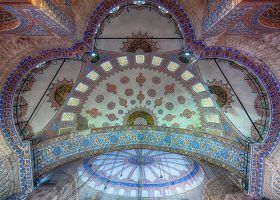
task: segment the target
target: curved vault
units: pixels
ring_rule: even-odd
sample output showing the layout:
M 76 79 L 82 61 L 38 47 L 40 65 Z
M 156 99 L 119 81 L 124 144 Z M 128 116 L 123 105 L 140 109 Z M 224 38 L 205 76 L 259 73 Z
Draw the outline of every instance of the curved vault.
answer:
M 240 191 L 228 175 L 228 171 L 216 166 L 212 166 L 205 162 L 193 160 L 187 156 L 163 151 L 159 151 L 147 149 L 132 149 L 128 150 L 115 151 L 97 155 L 91 155 L 90 157 L 63 165 L 51 171 L 45 179 L 45 184 L 41 185 L 41 188 L 47 187 L 56 191 L 53 195 L 60 199 L 66 199 L 70 197 L 73 199 L 101 198 L 105 200 L 114 199 L 146 199 L 160 199 L 164 200 L 171 199 L 181 200 L 186 199 L 198 200 L 205 199 L 222 199 L 228 193 L 236 192 Z M 43 196 L 42 190 L 36 190 L 31 197 Z M 45 195 L 50 195 L 47 191 Z M 220 190 L 213 189 L 218 187 Z M 75 190 L 78 186 L 79 190 Z
M 277 124 L 278 112 L 279 111 L 277 102 L 279 98 L 278 90 L 279 86 L 275 78 L 271 73 L 260 61 L 234 49 L 219 47 L 208 47 L 201 41 L 196 41 L 194 37 L 193 30 L 187 15 L 183 9 L 175 2 L 155 1 L 150 2 L 161 6 L 171 13 L 178 23 L 183 35 L 184 40 L 186 47 L 192 50 L 202 58 L 214 58 L 212 57 L 225 58 L 234 61 L 251 70 L 255 73 L 264 85 L 271 102 L 271 117 L 270 130 L 263 143 L 264 144 L 256 145 L 252 149 L 253 158 L 251 169 L 251 181 L 250 185 L 252 194 L 260 194 L 261 180 L 262 173 L 258 173 L 262 168 L 262 158 L 272 150 L 278 140 L 278 131 L 279 124 Z M 97 6 L 96 10 L 90 18 L 85 33 L 84 37 L 82 42 L 75 44 L 71 49 L 54 49 L 38 53 L 38 55 L 34 57 L 29 57 L 19 64 L 16 70 L 11 74 L 3 88 L 1 99 L 1 105 L 3 105 L 3 109 L 1 112 L 1 122 L 3 131 L 8 143 L 11 145 L 12 149 L 17 150 L 20 163 L 24 163 L 20 170 L 22 179 L 21 180 L 21 190 L 24 191 L 32 190 L 32 171 L 30 165 L 30 148 L 28 142 L 22 142 L 16 131 L 14 126 L 11 122 L 13 118 L 12 115 L 12 102 L 13 94 L 22 77 L 31 69 L 40 63 L 50 60 L 65 58 L 81 57 L 84 52 L 90 49 L 93 44 L 93 39 L 99 27 L 100 22 L 104 19 L 104 13 L 108 13 L 121 3 L 119 1 L 111 1 L 106 3 L 104 2 Z M 73 124 L 67 122 L 62 125 L 72 126 Z M 124 1 L 122 3 L 125 3 L 129 1 Z M 70 114 L 66 118 L 71 117 Z
M 35 171 L 41 174 L 61 164 L 77 158 L 82 158 L 88 155 L 116 149 L 142 147 L 165 149 L 175 152 L 182 152 L 191 156 L 195 155 L 212 163 L 221 165 L 233 172 L 243 174 L 246 166 L 244 159 L 247 149 L 238 142 L 246 138 L 222 112 L 215 102 L 212 95 L 210 94 L 197 66 L 187 66 L 180 62 L 177 56 L 178 52 L 171 54 L 122 54 L 121 56 L 113 55 L 108 52 L 100 53 L 101 60 L 95 64 L 85 63 L 77 81 L 73 86 L 73 90 L 66 100 L 64 106 L 53 120 L 37 138 L 44 141 L 35 146 L 36 152 L 36 157 L 38 161 Z M 137 117 L 131 118 L 135 121 L 130 122 L 133 126 L 126 128 L 129 119 L 138 111 Z M 154 122 L 150 128 L 138 125 L 150 123 L 149 118 Z
M 14 119 L 18 132 L 24 140 L 33 138 L 40 134 L 56 115 L 63 105 L 65 100 L 67 99 L 67 95 L 71 92 L 73 85 L 76 81 L 81 69 L 82 63 L 81 61 L 70 59 L 72 60 L 54 60 L 40 65 L 25 75 L 21 82 L 17 87 L 14 98 Z M 39 107 L 36 107 L 39 101 L 40 102 Z
M 103 193 L 102 198 L 105 199 L 110 198 L 115 199 L 121 196 L 134 199 L 140 196 L 144 199 L 157 198 L 165 199 L 168 198 L 179 198 L 190 194 L 197 190 L 201 190 L 201 187 L 206 178 L 205 172 L 198 162 L 184 156 L 161 151 L 155 151 L 146 149 L 116 151 L 92 157 L 83 161 L 77 168 L 77 174 L 80 180 L 86 184 L 91 194 L 86 194 L 80 193 L 80 197 L 84 196 L 96 196 L 99 192 Z M 159 169 L 158 165 L 163 166 Z
M 114 12 L 106 16 L 106 20 L 102 22 L 95 37 L 96 39 L 96 48 L 101 50 L 119 52 L 142 52 L 146 53 L 153 52 L 166 52 L 182 49 L 182 36 L 177 23 L 172 17 L 170 13 L 165 13 L 156 6 L 151 4 L 148 4 L 140 6 L 131 4 L 133 5 L 121 7 Z M 152 39 L 154 38 L 177 38 L 179 39 L 167 40 Z M 107 40 L 101 38 L 119 38 L 121 39 Z
M 255 83 L 258 79 L 247 76 L 238 65 L 231 66 L 230 62 L 218 60 L 219 65 L 227 75 L 234 73 L 238 75 L 225 80 L 217 66 L 213 65 L 214 60 L 199 60 L 196 64 L 189 66 L 179 61 L 177 52 L 165 54 L 138 54 L 134 55 L 126 54 L 119 56 L 114 56 L 110 53 L 100 52 L 101 60 L 95 64 L 85 63 L 77 81 L 72 85 L 73 89 L 64 106 L 49 125 L 45 127 L 46 131 L 39 136 L 45 139 L 55 137 L 59 134 L 72 133 L 88 129 L 132 125 L 139 120 L 146 124 L 157 126 L 185 129 L 197 132 L 218 135 L 232 140 L 252 138 L 259 141 L 260 137 L 257 132 L 263 137 L 269 124 L 268 118 L 269 113 L 265 112 L 269 105 L 265 97 L 259 99 L 259 96 L 264 94 L 262 86 Z M 249 116 L 255 121 L 262 121 L 257 130 L 250 121 Z M 260 100 L 267 104 L 265 108 L 257 107 Z M 241 106 L 243 101 L 248 112 L 249 118 Z M 46 109 L 40 109 L 38 113 L 46 114 Z M 242 102 L 238 102 L 237 96 L 233 92 L 237 93 Z M 221 96 L 221 91 L 226 94 Z M 222 100 L 223 105 L 219 104 Z M 213 86 L 217 87 L 211 90 Z

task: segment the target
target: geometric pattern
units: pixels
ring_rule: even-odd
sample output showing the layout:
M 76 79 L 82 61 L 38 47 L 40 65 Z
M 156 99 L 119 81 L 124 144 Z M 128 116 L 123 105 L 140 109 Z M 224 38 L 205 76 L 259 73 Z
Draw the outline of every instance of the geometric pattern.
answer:
M 10 191 L 12 187 L 12 182 L 11 178 L 12 178 L 11 170 L 11 166 L 8 159 L 4 157 L 3 156 L 0 160 L 0 185 L 1 183 L 0 189 L 0 193 L 2 198 L 4 198 L 10 195 L 11 191 Z
M 232 48 L 208 46 L 202 41 L 196 40 L 193 27 L 185 10 L 175 1 L 150 0 L 149 3 L 160 5 L 169 11 L 170 14 L 175 18 L 178 23 L 183 35 L 183 39 L 185 43 L 185 47 L 191 50 L 202 58 L 214 58 L 212 57 L 222 58 L 236 62 L 255 73 L 263 84 L 271 101 L 271 121 L 269 131 L 262 144 L 256 144 L 251 146 L 250 179 L 250 184 L 249 193 L 256 196 L 261 195 L 262 191 L 263 162 L 265 157 L 271 153 L 279 141 L 280 136 L 279 131 L 280 126 L 279 122 L 280 118 L 280 89 L 278 81 L 265 64 L 258 59 L 238 50 Z M 93 45 L 95 34 L 104 16 L 113 8 L 124 4 L 131 1 L 125 1 L 113 0 L 111 1 L 103 1 L 98 4 L 89 19 L 82 41 L 74 44 L 71 48 L 59 48 L 44 50 L 22 60 L 8 78 L 3 88 L 0 99 L 0 113 L 1 127 L 3 134 L 11 148 L 17 152 L 18 157 L 20 164 L 20 183 L 22 192 L 30 192 L 33 188 L 33 179 L 32 181 L 30 150 L 27 144 L 22 142 L 12 122 L 13 93 L 24 74 L 33 68 L 38 64 L 48 60 L 67 58 L 80 58 L 84 52 L 89 50 Z
M 17 33 L 21 35 L 38 35 L 42 36 L 47 35 L 54 35 L 67 36 L 72 38 L 75 31 L 75 27 L 73 14 L 71 14 L 71 7 L 65 6 L 61 3 L 57 3 L 60 1 L 47 1 L 35 1 L 31 3 L 28 1 L 9 1 L 3 5 L 0 11 L 0 19 L 1 24 L 0 26 L 0 30 L 5 31 L 9 33 Z
M 14 29 L 19 26 L 20 22 L 16 17 L 15 15 L 8 11 L 2 8 L 0 8 L 0 31 L 5 31 L 9 30 Z
M 261 25 L 266 26 L 270 28 L 280 29 L 280 18 L 279 14 L 280 10 L 280 4 L 275 4 L 273 5 L 263 12 L 261 16 L 260 16 L 258 20 Z
M 230 35 L 260 35 L 263 33 L 279 31 L 280 26 L 279 11 L 280 6 L 279 1 L 274 0 L 268 1 L 262 1 L 262 4 L 255 1 L 245 2 L 247 1 L 221 0 L 208 0 L 207 3 L 207 8 L 203 18 L 202 29 L 204 37 L 221 34 Z
M 245 149 L 241 144 L 235 141 L 226 140 L 217 136 L 212 135 L 207 136 L 204 134 L 182 131 L 176 129 L 156 127 L 157 128 L 145 127 L 144 128 L 138 127 L 116 127 L 112 128 L 105 128 L 92 131 L 88 133 L 75 133 L 67 135 L 62 135 L 52 139 L 47 140 L 35 146 L 36 150 L 35 155 L 40 162 L 37 163 L 36 168 L 36 173 L 42 174 L 54 168 L 54 167 L 78 158 L 83 158 L 95 154 L 122 149 L 126 149 L 145 148 L 162 150 L 182 154 L 186 154 L 192 157 L 200 158 L 226 168 L 233 172 L 237 172 L 242 175 L 245 171 L 245 165 L 244 161 Z
M 87 117 L 90 128 L 96 128 L 112 126 L 120 126 L 125 125 L 126 119 L 134 110 L 143 111 L 149 111 L 155 118 L 158 126 L 176 127 L 193 129 L 197 129 L 201 128 L 201 118 L 204 117 L 200 114 L 198 96 L 203 96 L 199 94 L 192 92 L 189 88 L 192 84 L 191 80 L 186 88 L 182 83 L 171 77 L 167 73 L 163 73 L 163 66 L 160 66 L 161 70 L 159 71 L 148 65 L 147 55 L 145 58 L 146 69 L 134 66 L 130 61 L 129 67 L 130 69 L 119 71 L 113 66 L 114 74 L 104 79 L 102 73 L 99 73 L 99 78 L 104 80 L 87 85 L 91 88 L 94 87 L 89 96 L 84 95 L 80 97 L 82 103 L 86 97 L 85 103 L 80 105 L 83 107 L 81 114 L 83 117 Z M 131 61 L 133 57 L 127 57 Z M 66 110 L 70 112 L 70 108 Z
M 279 195 L 280 197 L 280 169 L 278 169 L 274 175 L 273 178 L 273 184 L 272 182 L 273 186 L 273 191 L 274 193 Z

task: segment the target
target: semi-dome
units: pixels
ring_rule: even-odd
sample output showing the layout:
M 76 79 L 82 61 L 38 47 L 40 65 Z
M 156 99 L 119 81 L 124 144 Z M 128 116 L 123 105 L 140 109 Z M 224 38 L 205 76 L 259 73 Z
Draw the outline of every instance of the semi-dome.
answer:
M 279 200 L 278 182 L 280 161 L 275 155 L 279 152 L 280 106 L 279 65 L 279 2 L 275 0 L 258 1 L 176 0 L 108 0 L 59 0 L 13 1 L 0 1 L 0 179 L 0 199 L 71 199 L 75 200 L 154 199 L 192 199 L 196 200 L 241 199 L 266 197 Z

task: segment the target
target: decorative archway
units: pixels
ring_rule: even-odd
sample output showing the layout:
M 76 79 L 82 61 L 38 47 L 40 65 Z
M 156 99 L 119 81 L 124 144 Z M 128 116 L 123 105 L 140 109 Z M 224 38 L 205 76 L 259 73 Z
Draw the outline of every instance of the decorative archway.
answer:
M 99 154 L 112 151 L 125 149 L 144 148 L 169 151 L 180 154 L 187 155 L 194 158 L 202 158 L 210 163 L 213 163 L 223 167 L 236 174 L 240 173 L 241 175 L 245 171 L 243 158 L 242 155 L 244 155 L 246 150 L 242 144 L 217 136 L 208 136 L 204 134 L 194 133 L 193 131 L 183 130 L 181 131 L 175 128 L 160 128 L 141 126 L 121 127 L 104 128 L 93 130 L 89 133 L 80 135 L 75 133 L 71 134 L 67 139 L 64 135 L 51 139 L 47 140 L 35 146 L 36 150 L 36 158 L 40 161 L 35 169 L 37 173 L 42 174 L 49 171 L 55 167 L 67 162 L 83 158 L 95 154 Z
M 162 6 L 170 12 L 178 23 L 183 34 L 184 40 L 186 47 L 194 52 L 202 58 L 221 58 L 235 62 L 245 67 L 256 75 L 264 85 L 271 102 L 271 121 L 270 128 L 262 144 L 256 144 L 251 147 L 251 160 L 250 189 L 249 193 L 256 196 L 261 195 L 262 175 L 264 157 L 269 155 L 279 141 L 280 131 L 280 126 L 279 122 L 280 114 L 280 87 L 278 81 L 269 69 L 261 61 L 235 49 L 223 47 L 207 47 L 204 42 L 196 40 L 192 26 L 186 12 L 176 1 L 150 0 L 149 3 Z M 22 141 L 17 132 L 14 124 L 12 123 L 13 119 L 12 111 L 13 103 L 13 96 L 17 86 L 26 73 L 40 63 L 51 60 L 61 58 L 80 58 L 84 52 L 90 50 L 94 42 L 94 36 L 100 24 L 108 12 L 119 5 L 131 2 L 127 0 L 113 0 L 111 1 L 103 1 L 96 7 L 89 19 L 82 42 L 74 44 L 72 48 L 66 49 L 57 48 L 39 52 L 37 56 L 25 58 L 10 75 L 2 89 L 0 101 L 1 111 L 0 109 L 1 126 L 4 135 L 11 148 L 17 153 L 20 165 L 20 182 L 22 192 L 29 192 L 33 190 L 32 176 L 31 155 L 29 142 Z

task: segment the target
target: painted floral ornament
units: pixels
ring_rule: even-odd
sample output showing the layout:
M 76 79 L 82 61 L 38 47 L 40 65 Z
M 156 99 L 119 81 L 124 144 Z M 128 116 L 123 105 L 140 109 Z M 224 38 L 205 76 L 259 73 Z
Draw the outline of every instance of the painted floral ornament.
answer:
M 145 97 L 142 91 L 139 91 L 139 95 L 138 93 L 137 98 L 140 103 L 141 104 L 145 98 Z
M 114 84 L 107 83 L 106 85 L 107 87 L 107 92 L 110 93 L 117 94 L 117 86 Z
M 128 38 L 127 41 L 123 42 L 123 47 L 120 49 L 124 52 L 135 52 L 133 53 L 140 51 L 145 52 L 143 53 L 157 52 L 159 48 L 157 48 L 157 41 L 154 41 L 147 33 L 143 34 L 140 31 L 138 34 L 132 33 L 132 37 L 131 35 L 129 40 Z
M 124 76 L 120 78 L 120 82 L 123 84 L 127 84 L 129 81 L 129 77 L 125 76 Z
M 181 117 L 185 117 L 186 119 L 190 119 L 195 113 L 195 112 L 188 109 L 186 109 L 183 111 L 184 112 L 180 114 Z
M 49 91 L 47 95 L 49 97 L 48 102 L 52 103 L 51 104 L 51 107 L 57 110 L 62 106 L 66 99 L 68 95 L 71 91 L 73 86 L 73 80 L 68 80 L 64 78 L 62 81 L 58 80 L 57 82 L 52 84 Z
M 233 101 L 233 97 L 234 95 L 232 92 L 228 84 L 222 82 L 222 80 L 218 81 L 215 79 L 211 80 L 213 81 L 208 81 L 208 87 L 210 92 L 213 96 L 220 108 L 221 108 L 226 112 L 228 108 L 231 108 L 231 103 L 235 102 Z
M 146 80 L 146 79 L 143 75 L 142 73 L 138 73 L 140 74 L 136 77 L 136 81 L 140 87 L 142 87 Z
M 160 99 L 156 99 L 154 102 L 154 108 L 158 107 L 162 105 L 163 98 L 158 98 Z
M 125 90 L 125 95 L 128 96 L 132 96 L 134 93 L 133 89 L 130 88 Z
M 175 90 L 175 84 L 173 83 L 165 86 L 165 90 L 164 94 L 166 95 L 169 94 L 173 94 Z
M 175 117 L 176 119 L 176 115 L 168 114 L 162 119 L 169 122 L 173 120 Z
M 161 83 L 161 78 L 159 77 L 153 77 L 152 80 L 153 83 L 157 85 Z
M 120 105 L 125 107 L 126 109 L 127 107 L 127 100 L 123 98 L 119 97 L 119 103 Z
M 117 118 L 116 115 L 113 113 L 108 114 L 104 115 L 111 121 L 113 121 L 118 120 L 118 116 Z
M 86 110 L 87 115 L 88 114 L 93 118 L 97 118 L 97 117 L 102 115 L 102 114 L 97 108 L 93 108 L 90 110 Z

